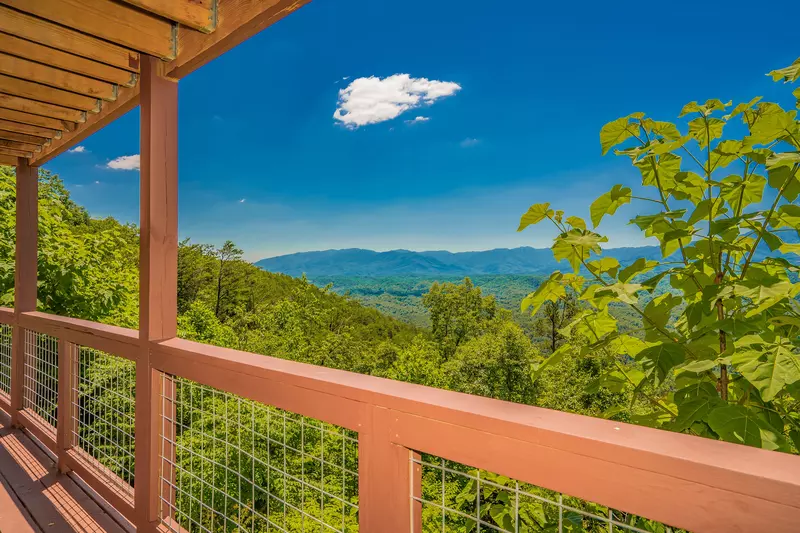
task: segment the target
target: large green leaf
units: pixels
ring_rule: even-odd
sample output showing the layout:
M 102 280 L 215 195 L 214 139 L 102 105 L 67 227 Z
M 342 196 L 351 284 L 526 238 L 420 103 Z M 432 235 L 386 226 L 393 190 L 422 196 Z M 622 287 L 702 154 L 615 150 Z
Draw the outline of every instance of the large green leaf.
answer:
M 553 216 L 554 211 L 548 207 L 551 205 L 548 203 L 538 203 L 540 204 L 535 204 L 529 207 L 528 211 L 522 215 L 517 231 L 522 231 L 527 227 L 538 223 L 548 217 Z
M 743 209 L 749 205 L 757 203 L 761 201 L 767 180 L 763 176 L 752 174 L 748 176 L 747 180 L 743 180 L 741 176 L 735 175 L 728 176 L 721 181 L 720 188 L 721 195 L 729 204 L 735 215 L 742 213 Z
M 751 129 L 751 134 L 747 139 L 749 143 L 766 145 L 777 139 L 786 137 L 796 131 L 797 127 L 795 120 L 796 111 L 785 112 L 778 106 L 774 104 L 761 104 L 760 107 L 761 112 L 755 121 Z
M 697 140 L 701 149 L 705 149 L 711 141 L 721 137 L 725 122 L 719 118 L 701 117 L 689 121 L 689 135 Z
M 664 343 L 649 347 L 641 351 L 635 358 L 639 361 L 646 375 L 652 378 L 655 385 L 657 386 L 664 382 L 674 367 L 682 363 L 685 359 L 685 350 L 683 346 L 679 344 L 671 342 L 662 342 Z
M 787 339 L 778 337 L 771 340 L 767 340 L 758 335 L 749 335 L 736 342 L 736 351 L 733 356 L 732 361 L 736 368 L 752 385 L 758 389 L 763 400 L 767 402 L 772 401 L 788 385 L 800 381 L 800 358 L 794 351 L 798 348 Z
M 769 74 L 773 79 L 773 81 L 777 81 L 782 80 L 786 82 L 793 82 L 800 78 L 800 57 L 789 66 L 781 69 L 772 70 Z
M 630 203 L 632 191 L 629 187 L 624 187 L 616 183 L 609 192 L 603 194 L 592 203 L 590 209 L 592 223 L 594 227 L 597 227 L 602 219 L 606 215 L 613 215 L 619 207 L 625 204 Z
M 560 298 L 566 296 L 566 289 L 562 282 L 563 276 L 560 272 L 555 272 L 551 274 L 550 278 L 541 284 L 536 291 L 524 298 L 521 304 L 521 311 L 524 312 L 530 308 L 531 315 L 535 315 L 541 306 L 548 301 L 555 302 Z
M 628 266 L 621 270 L 618 277 L 619 281 L 624 282 L 631 280 L 635 276 L 644 274 L 650 271 L 658 265 L 658 262 L 654 260 L 647 260 L 644 258 L 639 258 Z
M 670 429 L 674 431 L 682 432 L 689 428 L 696 422 L 701 421 L 705 421 L 709 412 L 716 407 L 720 406 L 722 402 L 717 394 L 714 396 L 699 396 L 685 401 L 681 403 L 677 403 L 678 407 L 678 415 Z
M 681 170 L 681 157 L 671 153 L 666 153 L 657 158 L 652 155 L 633 164 L 639 169 L 642 176 L 642 184 L 646 186 L 657 186 L 659 183 L 664 190 L 672 190 L 675 185 L 675 177 Z
M 624 142 L 638 133 L 639 129 L 639 125 L 635 122 L 631 121 L 629 117 L 622 117 L 603 126 L 600 133 L 600 138 L 602 153 L 604 155 L 613 147 Z
M 769 425 L 753 411 L 741 405 L 725 405 L 711 410 L 708 416 L 708 422 L 712 429 L 724 440 L 731 442 L 772 450 L 780 449 L 785 447 L 785 440 L 777 430 Z

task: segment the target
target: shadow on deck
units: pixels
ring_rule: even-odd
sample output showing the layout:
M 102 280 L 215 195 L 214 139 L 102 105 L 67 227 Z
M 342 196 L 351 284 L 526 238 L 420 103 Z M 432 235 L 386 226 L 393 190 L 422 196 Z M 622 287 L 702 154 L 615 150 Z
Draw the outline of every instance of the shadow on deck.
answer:
M 58 532 L 93 533 L 97 532 L 122 533 L 135 530 L 119 516 L 113 516 L 97 503 L 95 495 L 71 474 L 67 475 L 58 473 L 55 463 L 24 431 L 11 428 L 9 417 L 0 411 L 0 533 L 33 533 Z

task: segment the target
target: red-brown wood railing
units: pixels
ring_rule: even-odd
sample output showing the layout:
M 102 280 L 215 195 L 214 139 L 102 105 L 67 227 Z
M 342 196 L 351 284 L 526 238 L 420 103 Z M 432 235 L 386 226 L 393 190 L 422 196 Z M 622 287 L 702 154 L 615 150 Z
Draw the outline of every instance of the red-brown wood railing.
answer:
M 359 522 L 362 532 L 408 532 L 420 528 L 410 493 L 419 485 L 419 469 L 411 466 L 416 452 L 431 454 L 695 532 L 785 532 L 800 531 L 800 457 L 626 424 L 478 397 L 201 344 L 176 338 L 150 344 L 150 363 L 155 370 L 358 432 Z M 0 323 L 57 337 L 61 346 L 69 343 L 91 347 L 135 362 L 141 350 L 137 331 L 35 312 L 14 313 L 11 309 L 0 309 Z M 28 412 L 15 413 L 17 422 L 55 452 L 65 469 L 72 469 L 125 516 L 137 520 L 132 497 L 121 495 L 91 461 L 76 451 L 65 436 L 56 440 L 39 419 Z M 59 423 L 74 415 L 66 393 L 59 395 Z M 73 364 L 58 367 L 60 383 L 70 383 Z M 9 396 L 0 395 L 0 406 L 13 412 Z M 137 482 L 136 489 L 158 493 L 158 486 L 143 487 Z M 149 441 L 136 443 L 137 459 Z M 158 483 L 159 475 L 153 473 L 149 483 Z M 12 389 L 22 386 L 13 376 Z M 152 418 L 151 424 L 162 424 L 161 418 Z M 149 450 L 158 458 L 162 450 Z M 14 358 L 23 351 L 13 350 Z

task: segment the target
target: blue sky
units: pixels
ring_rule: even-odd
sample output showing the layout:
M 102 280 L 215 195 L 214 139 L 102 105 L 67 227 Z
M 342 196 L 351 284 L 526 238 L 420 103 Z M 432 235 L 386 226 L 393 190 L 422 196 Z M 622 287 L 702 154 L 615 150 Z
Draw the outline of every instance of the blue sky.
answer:
M 547 231 L 515 233 L 519 216 L 532 203 L 548 201 L 572 214 L 585 215 L 592 200 L 616 182 L 635 183 L 638 179 L 624 159 L 600 156 L 598 133 L 604 123 L 631 112 L 644 111 L 660 120 L 675 120 L 684 102 L 715 97 L 736 102 L 756 96 L 787 103 L 791 89 L 771 82 L 764 73 L 791 63 L 800 53 L 794 33 L 766 24 L 740 22 L 747 4 L 734 2 L 606 3 L 589 2 L 549 3 L 515 1 L 498 4 L 468 0 L 404 1 L 316 0 L 179 82 L 180 234 L 197 242 L 236 241 L 251 260 L 298 251 L 336 248 L 476 250 L 527 245 L 549 246 L 551 236 Z M 138 220 L 138 171 L 107 168 L 111 160 L 140 153 L 137 109 L 83 142 L 83 152 L 64 154 L 45 166 L 61 175 L 76 200 L 96 216 L 111 215 L 131 223 Z M 623 221 L 601 226 L 616 247 L 644 242 Z M 629 207 L 618 218 L 636 214 L 636 207 Z

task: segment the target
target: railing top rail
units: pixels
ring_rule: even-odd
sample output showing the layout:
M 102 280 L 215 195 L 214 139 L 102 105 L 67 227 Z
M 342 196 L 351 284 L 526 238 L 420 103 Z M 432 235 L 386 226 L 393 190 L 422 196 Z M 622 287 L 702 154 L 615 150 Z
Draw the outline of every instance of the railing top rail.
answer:
M 38 331 L 81 345 L 112 353 L 130 359 L 136 359 L 139 347 L 139 334 L 136 330 L 80 319 L 65 317 L 37 311 L 19 313 L 18 323 L 21 327 Z
M 182 368 L 180 361 L 207 368 L 208 385 L 214 386 L 213 381 L 227 371 L 347 399 L 424 419 L 469 428 L 519 441 L 555 449 L 641 470 L 660 473 L 694 482 L 715 485 L 800 508 L 800 457 L 629 424 L 507 402 L 312 365 L 203 344 L 176 338 L 158 343 L 154 348 L 154 365 L 171 358 L 170 369 Z M 411 447 L 415 444 L 399 431 L 391 436 L 399 444 Z M 331 404 L 328 421 L 340 415 Z M 234 378 L 225 383 L 238 383 Z M 312 416 L 321 417 L 318 410 Z
M 14 308 L 0 307 L 0 323 L 5 324 L 13 324 L 14 320 Z

